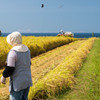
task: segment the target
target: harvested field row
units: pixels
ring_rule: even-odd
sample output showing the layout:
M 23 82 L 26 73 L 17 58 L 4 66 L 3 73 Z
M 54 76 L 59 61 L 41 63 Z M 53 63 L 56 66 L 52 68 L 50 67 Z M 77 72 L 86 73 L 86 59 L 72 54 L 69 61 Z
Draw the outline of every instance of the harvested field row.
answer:
M 69 54 L 71 55 L 66 56 L 66 58 L 59 64 L 58 65 L 58 66 L 46 74 L 42 79 L 38 80 L 38 81 L 31 89 L 29 95 L 29 100 L 35 100 L 33 99 L 37 100 L 35 99 L 40 100 L 38 99 L 43 98 L 47 96 L 48 96 L 50 99 L 52 95 L 54 95 L 61 90 L 65 88 L 71 88 L 75 82 L 75 80 L 74 73 L 78 71 L 79 70 L 81 66 L 83 61 L 86 57 L 89 52 L 90 48 L 91 49 L 94 42 L 95 38 L 91 38 L 91 39 L 86 40 L 77 50 L 71 53 Z
M 55 49 L 41 55 L 32 59 L 31 62 L 32 62 L 31 69 L 32 73 L 33 81 L 34 84 L 38 82 L 37 81 L 43 77 L 44 77 L 45 73 L 46 74 L 51 70 L 52 70 L 60 64 L 65 58 L 65 57 L 69 55 L 76 50 L 77 50 L 77 48 L 83 44 L 86 40 L 81 40 L 83 41 L 76 41 L 72 43 L 68 44 L 70 45 L 64 45 L 66 46 L 59 47 Z

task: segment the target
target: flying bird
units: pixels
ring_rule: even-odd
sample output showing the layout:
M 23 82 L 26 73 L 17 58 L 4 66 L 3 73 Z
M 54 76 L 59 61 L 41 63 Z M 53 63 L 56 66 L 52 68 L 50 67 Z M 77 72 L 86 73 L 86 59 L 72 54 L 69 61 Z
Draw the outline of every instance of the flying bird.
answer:
M 44 4 L 42 4 L 41 7 L 42 9 L 44 6 Z

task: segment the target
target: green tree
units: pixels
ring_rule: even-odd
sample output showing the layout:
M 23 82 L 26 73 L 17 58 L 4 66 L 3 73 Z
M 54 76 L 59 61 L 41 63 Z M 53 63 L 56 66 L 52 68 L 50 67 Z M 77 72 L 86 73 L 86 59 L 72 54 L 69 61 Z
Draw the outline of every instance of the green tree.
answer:
M 92 32 L 92 37 L 94 37 L 94 32 Z
M 1 29 L 0 31 L 0 37 L 1 35 Z

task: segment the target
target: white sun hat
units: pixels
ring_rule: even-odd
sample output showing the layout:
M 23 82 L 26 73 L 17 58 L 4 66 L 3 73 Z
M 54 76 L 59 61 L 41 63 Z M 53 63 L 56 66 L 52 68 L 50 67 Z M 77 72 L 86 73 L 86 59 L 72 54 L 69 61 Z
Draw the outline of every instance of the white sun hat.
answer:
M 22 36 L 20 32 L 13 32 L 7 36 L 7 40 L 8 44 L 13 45 L 22 44 Z

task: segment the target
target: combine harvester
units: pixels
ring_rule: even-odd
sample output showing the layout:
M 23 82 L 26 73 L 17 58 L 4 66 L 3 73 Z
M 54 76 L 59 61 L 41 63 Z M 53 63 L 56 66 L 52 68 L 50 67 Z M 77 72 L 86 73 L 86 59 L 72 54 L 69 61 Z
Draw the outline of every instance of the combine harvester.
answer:
M 62 29 L 57 36 L 65 36 L 74 37 L 74 34 L 71 32 L 64 32 Z

